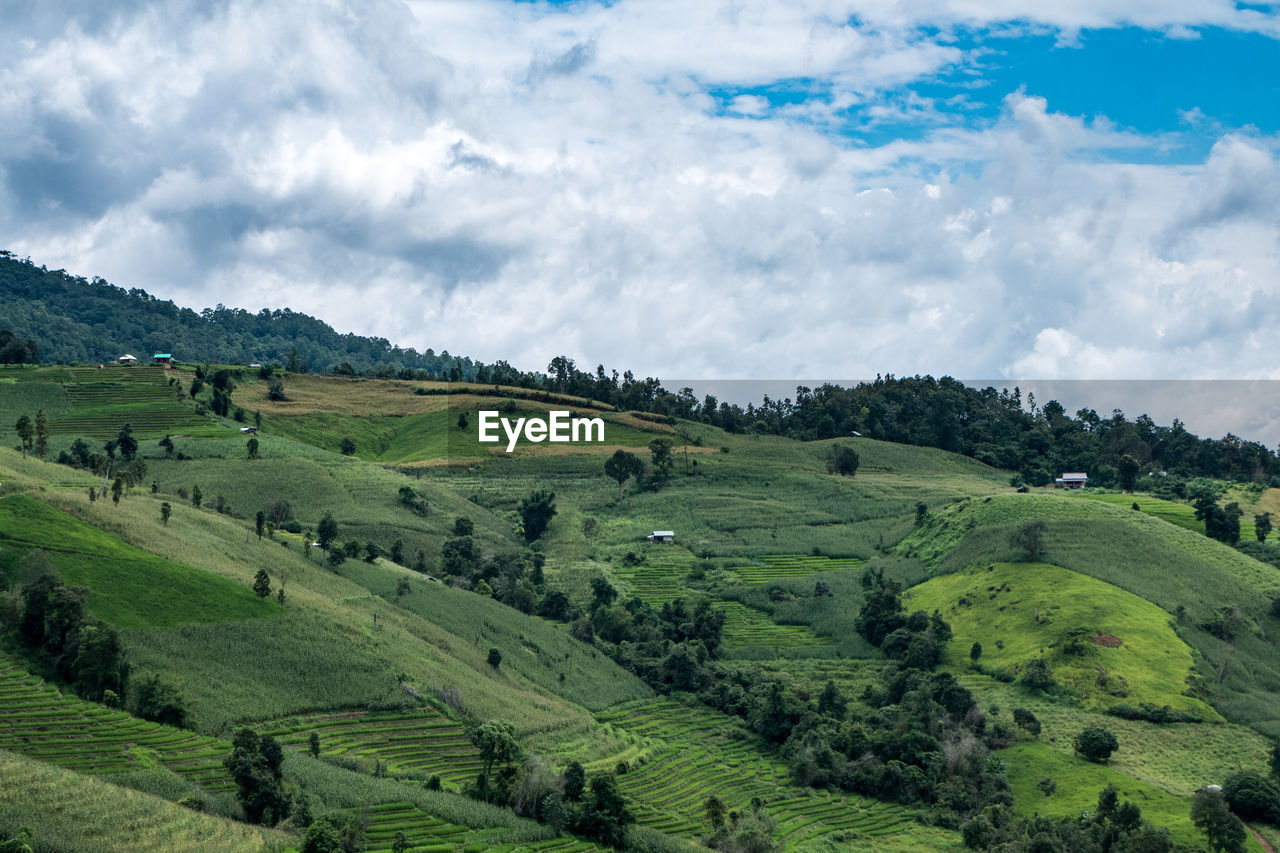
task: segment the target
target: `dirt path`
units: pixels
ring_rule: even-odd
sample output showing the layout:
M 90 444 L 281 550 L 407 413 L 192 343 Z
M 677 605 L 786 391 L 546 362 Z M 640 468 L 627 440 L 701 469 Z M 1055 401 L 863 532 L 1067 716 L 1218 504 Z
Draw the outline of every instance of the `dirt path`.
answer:
M 1262 835 L 1257 832 L 1251 825 L 1244 823 L 1245 827 L 1267 853 L 1277 853 L 1274 847 L 1264 839 Z

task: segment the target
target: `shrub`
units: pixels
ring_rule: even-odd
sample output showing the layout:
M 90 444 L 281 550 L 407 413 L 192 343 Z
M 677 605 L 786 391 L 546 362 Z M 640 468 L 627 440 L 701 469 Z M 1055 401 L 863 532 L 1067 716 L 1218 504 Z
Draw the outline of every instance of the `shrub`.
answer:
M 1114 734 L 1108 730 L 1098 727 L 1087 727 L 1078 734 L 1073 742 L 1074 750 L 1087 760 L 1104 764 L 1118 747 L 1118 742 Z

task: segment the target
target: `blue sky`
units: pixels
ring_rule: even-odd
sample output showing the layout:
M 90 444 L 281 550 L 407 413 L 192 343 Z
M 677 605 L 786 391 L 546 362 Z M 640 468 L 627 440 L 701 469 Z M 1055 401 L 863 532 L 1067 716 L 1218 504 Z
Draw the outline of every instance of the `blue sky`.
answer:
M 849 0 L 626 0 L 564 3 L 463 0 L 131 2 L 79 2 L 19 5 L 7 16 L 11 47 L 0 60 L 0 229 L 7 249 L 49 265 L 201 306 L 288 307 L 318 315 L 342 330 L 384 336 L 401 344 L 538 367 L 557 354 L 649 375 L 738 379 L 924 373 L 1021 378 L 1280 378 L 1273 352 L 1280 324 L 1280 19 L 1276 7 L 1207 0 L 1016 2 Z

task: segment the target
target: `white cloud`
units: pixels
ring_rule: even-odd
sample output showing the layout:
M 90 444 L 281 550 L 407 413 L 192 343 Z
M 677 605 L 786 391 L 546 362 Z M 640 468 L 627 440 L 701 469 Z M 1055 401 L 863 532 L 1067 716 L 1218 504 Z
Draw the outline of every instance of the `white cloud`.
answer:
M 951 122 L 927 99 L 900 96 L 898 86 L 965 61 L 945 33 L 926 38 L 916 25 L 1017 20 L 1013 27 L 1061 29 L 1134 23 L 1161 29 L 1207 24 L 1265 30 L 1256 15 L 1212 2 L 1139 5 L 1116 17 L 1099 4 L 1038 7 L 1032 16 L 989 4 L 917 3 L 909 20 L 898 3 L 579 3 L 567 11 L 498 2 L 332 3 L 228 4 L 202 15 L 158 4 L 57 28 L 47 17 L 31 23 L 27 42 L 0 62 L 0 227 L 17 253 L 195 305 L 286 306 L 316 314 L 341 329 L 383 335 L 399 343 L 540 367 L 554 354 L 665 376 L 873 375 L 878 372 L 1074 376 L 1265 375 L 1279 261 L 1275 237 L 1280 197 L 1274 140 L 1227 132 L 1204 163 L 1171 167 L 1128 163 L 1114 152 L 1153 150 L 1166 143 L 1062 112 L 1034 92 L 1011 93 L 993 124 Z M 923 133 L 861 147 L 829 131 L 838 111 L 857 104 L 870 121 L 918 121 Z M 830 93 L 791 107 L 733 90 L 782 81 Z

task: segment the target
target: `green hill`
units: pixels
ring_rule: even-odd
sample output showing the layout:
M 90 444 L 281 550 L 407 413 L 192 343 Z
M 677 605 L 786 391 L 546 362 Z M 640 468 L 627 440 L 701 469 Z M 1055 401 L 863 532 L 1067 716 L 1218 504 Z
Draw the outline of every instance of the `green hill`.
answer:
M 1077 692 L 1085 706 L 1145 703 L 1189 711 L 1207 720 L 1221 719 L 1206 703 L 1190 696 L 1193 660 L 1192 650 L 1171 630 L 1169 614 L 1155 605 L 1121 589 L 1068 570 L 1040 563 L 998 563 L 932 579 L 908 591 L 905 597 L 909 609 L 939 610 L 955 631 L 944 658 L 947 664 L 962 671 L 969 666 L 969 650 L 976 641 L 982 645 L 981 665 L 1014 673 L 1035 657 L 1049 660 L 1055 679 Z
M 1274 654 L 1271 637 L 1280 637 L 1280 622 L 1270 611 L 1270 599 L 1280 594 L 1280 575 L 1274 569 L 1214 540 L 1158 518 L 1098 502 L 1060 496 L 1030 494 L 963 500 L 938 513 L 897 547 L 900 553 L 917 557 L 939 574 L 1016 559 L 1020 554 L 1009 538 L 1019 525 L 1039 520 L 1045 523 L 1043 560 L 1111 584 L 1158 605 L 1175 620 L 1177 633 L 1196 653 L 1201 686 L 1212 706 L 1229 719 L 1251 725 L 1271 736 L 1280 735 L 1280 710 L 1273 697 L 1280 692 L 1280 663 Z
M 955 816 L 899 787 L 805 787 L 791 762 L 806 745 L 762 738 L 772 690 L 797 710 L 789 728 L 804 735 L 830 682 L 851 710 L 824 738 L 852 754 L 849 773 L 898 772 L 857 738 L 922 701 L 918 694 L 881 698 L 893 660 L 857 633 L 857 617 L 880 575 L 903 584 L 907 609 L 937 610 L 953 629 L 937 678 L 952 676 L 977 699 L 960 735 L 932 751 L 950 757 L 989 740 L 991 766 L 1005 766 L 1017 812 L 1074 815 L 1112 781 L 1185 844 L 1201 838 L 1188 821 L 1190 792 L 1238 767 L 1266 767 L 1267 735 L 1280 734 L 1280 666 L 1271 650 L 1280 627 L 1269 608 L 1280 574 L 1197 531 L 1181 505 L 1062 494 L 1013 494 L 1009 474 L 958 454 L 861 438 L 841 439 L 861 457 L 853 477 L 828 471 L 832 440 L 803 442 L 680 420 L 668 424 L 545 392 L 471 384 L 285 375 L 285 400 L 268 400 L 266 380 L 246 371 L 231 396 L 245 421 L 203 415 L 209 392 L 180 400 L 168 380 L 190 387 L 190 370 L 27 368 L 3 372 L 0 411 L 9 422 L 36 406 L 71 430 L 53 435 L 55 450 L 82 436 L 95 450 L 133 417 L 146 476 L 116 504 L 86 497 L 101 477 L 0 449 L 0 566 L 12 583 L 26 554 L 45 550 L 67 583 L 89 585 L 91 612 L 121 627 L 130 665 L 174 685 L 191 710 L 193 732 L 170 733 L 15 677 L 15 725 L 28 726 L 42 713 L 78 708 L 61 752 L 50 732 L 25 746 L 16 727 L 6 745 L 112 778 L 174 799 L 193 789 L 231 803 L 216 760 L 242 724 L 275 734 L 286 745 L 285 780 L 320 809 L 363 818 L 368 849 L 389 849 L 399 829 L 425 850 L 588 850 L 592 845 L 457 795 L 484 765 L 468 731 L 492 718 L 510 720 L 524 748 L 557 774 L 572 760 L 616 776 L 652 849 L 681 849 L 709 831 L 706 802 L 713 793 L 741 817 L 752 812 L 781 851 L 963 849 Z M 475 412 L 491 406 L 518 415 L 562 407 L 601 416 L 608 426 L 604 445 L 522 446 L 510 455 L 475 441 Z M 544 577 L 537 595 L 563 591 L 568 603 L 555 621 L 507 605 L 536 563 Z M 1112 728 L 1122 745 L 1106 769 L 1072 757 L 1071 740 L 1086 724 Z M 541 489 L 555 494 L 556 513 L 536 543 L 523 541 L 520 502 Z M 1118 704 L 1193 712 L 1206 722 L 1162 724 L 1106 714 Z M 1063 689 L 1037 694 L 1017 683 L 1018 667 L 1043 654 Z M 619 485 L 604 475 L 604 461 L 621 446 L 647 462 L 644 477 Z M 445 575 L 445 547 L 457 547 L 457 518 L 469 520 L 474 572 Z M 691 641 L 696 601 L 725 616 L 718 650 Z M 356 555 L 339 563 L 310 545 L 326 513 Z M 1040 560 L 1030 564 L 1010 534 L 1033 521 L 1045 523 Z M 670 476 L 656 478 L 648 443 L 657 436 L 674 442 Z M 1033 709 L 1045 731 L 1034 740 L 1012 725 L 1012 708 Z M 904 781 L 936 772 L 901 750 Z M 262 602 L 250 590 L 257 570 L 266 570 L 274 597 Z M 143 418 L 150 411 L 193 419 L 185 430 Z M 259 538 L 253 520 L 261 510 L 284 526 Z M 261 419 L 255 459 L 238 428 Z M 691 658 L 709 683 L 676 683 Z M 1049 774 L 1060 786 L 1046 804 L 1035 783 Z M 652 530 L 675 530 L 675 544 L 649 543 Z M 74 389 L 95 383 L 108 389 L 96 400 Z M 165 394 L 133 399 L 130 382 Z M 968 659 L 974 640 L 984 646 L 978 669 Z M 434 774 L 446 790 L 423 790 Z M 320 758 L 306 755 L 314 731 Z

